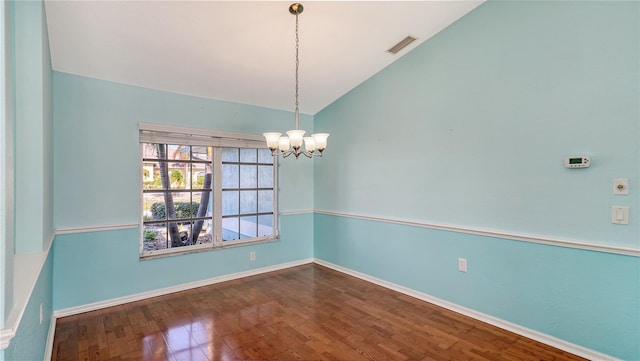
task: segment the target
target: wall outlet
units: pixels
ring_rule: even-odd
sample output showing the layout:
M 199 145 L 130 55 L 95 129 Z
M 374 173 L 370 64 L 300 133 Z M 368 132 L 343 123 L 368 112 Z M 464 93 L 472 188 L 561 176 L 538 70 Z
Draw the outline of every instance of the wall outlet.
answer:
M 256 254 L 253 250 L 251 253 L 250 251 L 250 261 L 255 261 L 256 259 Z
M 463 258 L 458 258 L 458 270 L 461 272 L 467 272 L 467 260 Z
M 41 302 L 39 309 L 39 316 L 40 324 L 44 323 L 43 322 L 43 305 Z

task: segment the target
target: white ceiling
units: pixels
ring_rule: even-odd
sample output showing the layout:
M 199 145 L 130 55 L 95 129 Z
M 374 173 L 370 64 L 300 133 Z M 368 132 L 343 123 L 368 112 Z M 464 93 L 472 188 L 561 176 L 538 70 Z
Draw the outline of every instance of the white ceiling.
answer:
M 45 0 L 53 70 L 177 93 L 286 110 L 294 109 L 294 75 L 295 17 L 287 11 L 292 1 L 95 1 Z M 300 33 L 300 111 L 309 114 L 316 113 L 418 45 L 443 29 L 479 5 L 483 0 L 466 1 L 398 1 L 306 1 L 299 19 Z M 419 39 L 396 55 L 385 51 L 409 35 Z

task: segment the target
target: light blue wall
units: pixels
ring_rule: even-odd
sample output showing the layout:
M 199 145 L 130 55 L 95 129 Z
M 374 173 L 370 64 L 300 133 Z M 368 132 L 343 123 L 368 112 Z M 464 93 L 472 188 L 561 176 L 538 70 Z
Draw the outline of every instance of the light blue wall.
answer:
M 3 63 L 2 74 L 3 95 L 2 100 L 2 120 L 0 126 L 0 145 L 2 150 L 0 162 L 0 189 L 2 209 L 0 211 L 0 297 L 0 328 L 4 328 L 4 323 L 10 312 L 13 304 L 13 269 L 14 265 L 13 222 L 13 180 L 14 176 L 13 169 L 13 126 L 14 120 L 13 107 L 12 34 L 12 26 L 11 7 L 9 2 L 1 2 L 0 7 L 2 11 L 2 34 L 2 59 Z
M 309 230 L 313 228 L 313 216 L 308 214 L 286 216 L 281 218 L 281 240 L 274 242 L 140 261 L 138 257 L 138 245 L 139 231 L 136 229 L 117 231 L 74 234 L 57 236 L 55 242 L 54 281 L 54 309 L 60 309 L 97 302 L 211 278 L 312 257 L 312 235 Z M 256 254 L 256 262 L 249 261 L 249 254 L 253 250 Z
M 133 224 L 140 223 L 141 206 L 138 122 L 144 122 L 256 134 L 275 129 L 289 129 L 293 124 L 293 113 L 156 91 L 56 72 L 54 76 L 54 150 L 55 224 L 57 229 Z M 93 232 L 57 236 L 54 245 L 54 309 L 61 309 L 228 274 L 312 257 L 313 215 L 307 214 L 281 216 L 281 240 L 277 242 L 141 261 L 138 256 L 140 234 L 138 229 L 107 232 Z M 288 159 L 280 163 L 280 211 L 308 210 L 313 208 L 313 162 Z M 301 120 L 303 129 L 312 130 L 310 116 L 303 116 Z M 257 261 L 249 262 L 249 251 L 256 251 Z
M 512 2 L 498 1 L 484 4 L 316 115 L 316 127 L 331 131 L 331 148 L 323 162 L 316 162 L 315 208 L 548 236 L 639 248 L 640 181 L 639 174 L 639 47 L 638 2 Z M 562 162 L 565 155 L 591 155 L 592 165 L 587 169 L 565 169 Z M 630 225 L 611 225 L 611 207 L 615 205 L 632 207 Z M 630 196 L 613 196 L 612 178 L 630 178 Z
M 638 337 L 640 333 L 640 285 L 638 278 L 640 267 L 637 257 L 618 255 L 457 233 L 328 215 L 316 214 L 314 219 L 315 235 L 314 257 L 388 281 L 597 351 L 627 360 L 637 360 L 640 356 Z M 462 273 L 457 270 L 457 257 L 468 259 L 468 273 Z
M 52 204 L 52 182 L 51 141 L 52 137 L 51 80 L 51 68 L 49 48 L 43 1 L 18 1 L 13 3 L 14 27 L 14 41 L 13 48 L 15 52 L 14 73 L 15 89 L 15 201 L 15 252 L 21 253 L 42 251 L 50 240 L 53 231 Z
M 315 209 L 481 229 L 632 248 L 639 248 L 640 174 L 640 2 L 510 2 L 487 2 L 314 116 L 317 127 L 331 132 L 331 146 L 322 162 L 315 162 Z M 611 355 L 630 360 L 640 359 L 640 314 L 640 260 L 635 257 L 557 247 L 318 214 L 314 218 L 314 256 Z M 563 156 L 587 154 L 592 158 L 591 168 L 571 170 L 563 168 Z M 630 206 L 630 225 L 611 224 L 611 206 Z M 612 178 L 630 178 L 630 196 L 612 195 Z M 457 272 L 457 257 L 468 258 L 469 273 Z
M 288 129 L 293 125 L 293 115 L 288 112 L 157 91 L 61 73 L 54 71 L 54 163 L 55 225 L 56 229 L 139 223 L 141 214 L 140 173 L 138 122 L 163 124 L 215 130 L 260 134 L 269 130 Z M 313 184 L 313 162 L 280 162 L 280 185 L 282 189 L 280 209 L 284 211 L 310 209 L 313 204 L 313 193 L 308 191 Z M 301 119 L 301 127 L 311 130 L 312 117 L 303 115 Z
M 13 360 L 35 360 L 43 358 L 52 310 L 53 253 L 47 253 L 53 233 L 53 212 L 52 111 L 52 76 L 49 46 L 43 1 L 11 1 L 3 3 L 5 11 L 5 47 L 7 68 L 3 70 L 7 78 L 5 82 L 7 89 L 5 116 L 8 123 L 6 127 L 7 155 L 3 186 L 7 186 L 5 190 L 7 227 L 3 229 L 3 239 L 2 250 L 8 253 L 2 255 L 6 272 L 2 291 L 6 302 L 3 319 L 10 314 L 23 314 L 8 348 L 0 353 L 0 359 Z M 41 254 L 44 263 L 32 264 L 30 260 L 38 259 Z M 13 257 L 17 254 L 36 253 L 27 257 Z M 43 308 L 43 319 L 40 323 L 40 304 Z M 36 277 L 30 280 L 31 270 Z M 15 269 L 25 270 L 24 275 Z M 12 324 L 2 327 L 16 327 Z

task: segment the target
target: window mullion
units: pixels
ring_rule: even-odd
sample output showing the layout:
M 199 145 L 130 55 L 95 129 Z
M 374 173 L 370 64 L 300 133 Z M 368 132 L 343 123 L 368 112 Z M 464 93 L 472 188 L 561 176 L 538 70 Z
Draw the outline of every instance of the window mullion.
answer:
M 218 247 L 222 246 L 222 154 L 221 149 L 217 147 L 213 147 L 212 173 L 213 209 L 212 215 L 213 219 L 213 241 L 214 247 Z

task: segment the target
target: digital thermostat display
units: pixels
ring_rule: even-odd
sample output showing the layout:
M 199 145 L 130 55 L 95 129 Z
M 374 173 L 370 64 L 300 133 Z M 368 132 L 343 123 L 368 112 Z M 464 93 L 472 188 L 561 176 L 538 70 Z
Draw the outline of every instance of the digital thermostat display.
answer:
M 570 156 L 572 157 L 567 157 L 564 159 L 564 163 L 565 167 L 570 168 L 584 168 L 589 167 L 590 163 L 590 158 L 587 156 Z

